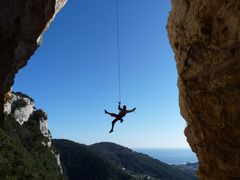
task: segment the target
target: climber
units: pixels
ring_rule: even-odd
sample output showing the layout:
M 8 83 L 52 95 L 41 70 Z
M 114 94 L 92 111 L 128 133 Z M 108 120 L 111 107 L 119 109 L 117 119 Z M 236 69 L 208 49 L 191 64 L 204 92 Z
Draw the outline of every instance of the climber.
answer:
M 122 124 L 123 120 L 122 118 L 128 113 L 132 112 L 136 110 L 136 108 L 135 108 L 131 110 L 127 110 L 127 108 L 125 104 L 122 109 L 121 106 L 121 102 L 118 102 L 119 106 L 118 104 L 119 113 L 117 114 L 113 113 L 109 113 L 107 110 L 103 110 L 105 111 L 105 114 L 109 114 L 111 116 L 116 118 L 112 121 L 112 127 L 110 131 L 109 132 L 109 133 L 113 132 L 113 129 L 115 124 L 119 119 Z

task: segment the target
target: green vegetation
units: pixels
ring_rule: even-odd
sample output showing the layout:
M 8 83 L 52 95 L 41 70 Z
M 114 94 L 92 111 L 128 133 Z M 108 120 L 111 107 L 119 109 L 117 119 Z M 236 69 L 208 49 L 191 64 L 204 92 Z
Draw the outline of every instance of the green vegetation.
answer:
M 32 116 L 32 119 L 37 120 L 41 118 L 44 118 L 42 119 L 47 120 L 47 116 L 45 112 L 41 109 L 39 109 L 35 111 Z
M 20 126 L 11 115 L 5 115 L 5 121 L 4 128 L 0 130 L 0 179 L 3 180 L 59 180 L 63 179 L 55 157 L 54 156 L 49 147 L 41 145 L 45 139 L 41 133 L 36 121 L 32 116 L 29 121 Z
M 197 179 L 197 177 L 196 176 L 184 171 L 182 171 L 174 167 L 153 158 L 147 155 L 133 151 L 130 149 L 113 143 L 105 142 L 101 142 L 103 143 L 99 143 L 91 145 L 90 147 L 96 152 L 107 159 L 111 162 L 119 165 L 125 168 L 132 173 L 132 172 L 138 175 L 138 177 L 141 176 L 148 176 L 152 178 L 158 179 L 173 180 L 188 180 Z
M 58 150 L 60 154 L 61 162 L 63 165 L 63 170 L 66 177 L 67 175 L 69 180 L 81 180 L 79 179 L 88 180 L 126 180 L 135 179 L 122 170 L 120 167 L 113 164 L 106 160 L 98 154 L 91 151 L 88 146 L 80 144 L 67 140 L 53 140 L 53 146 Z
M 175 165 L 171 165 L 181 170 L 190 173 L 188 174 L 192 174 L 192 176 L 196 176 L 196 172 L 199 166 L 199 163 L 197 162 L 195 163 L 190 163 Z
M 60 153 L 61 162 L 63 163 L 66 176 L 68 175 L 69 180 L 86 179 L 97 180 L 102 179 L 107 180 L 112 179 L 147 179 L 149 178 L 153 180 L 159 179 L 168 180 L 193 180 L 198 178 L 194 175 L 189 173 L 172 166 L 166 164 L 143 154 L 135 152 L 129 149 L 119 145 L 112 143 L 100 143 L 89 146 L 84 145 L 76 143 L 71 141 L 65 140 L 53 140 L 53 144 Z M 123 175 L 127 177 L 123 178 Z
M 31 97 L 21 92 L 12 92 L 12 93 L 21 97 L 23 97 L 27 98 L 31 101 L 34 102 L 34 99 Z
M 16 107 L 20 108 L 21 107 L 26 107 L 27 105 L 26 101 L 25 101 L 22 99 L 18 99 L 16 102 Z

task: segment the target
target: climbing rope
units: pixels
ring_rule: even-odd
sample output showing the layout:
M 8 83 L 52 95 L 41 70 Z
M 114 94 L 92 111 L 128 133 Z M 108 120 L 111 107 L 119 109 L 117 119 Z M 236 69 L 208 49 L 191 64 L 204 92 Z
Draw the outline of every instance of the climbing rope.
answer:
M 120 40 L 119 36 L 120 38 L 119 27 L 119 5 L 118 0 L 116 0 L 116 10 L 117 26 L 117 52 L 118 68 L 118 93 L 119 91 L 118 97 L 118 101 L 121 102 L 121 71 L 120 56 Z

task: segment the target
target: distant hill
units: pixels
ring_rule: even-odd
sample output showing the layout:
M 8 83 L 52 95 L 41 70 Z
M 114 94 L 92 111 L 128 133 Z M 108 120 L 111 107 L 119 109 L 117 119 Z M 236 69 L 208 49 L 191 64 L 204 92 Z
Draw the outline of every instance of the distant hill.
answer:
M 69 180 L 92 179 L 92 180 L 96 179 L 97 180 L 102 179 L 106 180 L 111 179 L 148 179 L 179 180 L 193 180 L 198 178 L 193 174 L 185 171 L 173 166 L 168 165 L 158 160 L 152 158 L 144 154 L 135 152 L 128 148 L 112 143 L 104 142 L 95 144 L 88 146 L 76 143 L 71 141 L 65 140 L 53 140 L 53 144 L 60 153 L 61 161 L 64 166 L 64 170 L 65 174 L 68 174 Z
M 199 163 L 197 162 L 193 163 L 188 163 L 184 164 L 180 165 L 182 164 L 178 165 L 174 165 L 178 167 L 182 167 L 188 169 L 192 169 L 190 170 L 196 171 L 198 169 L 199 165 Z
M 124 179 L 128 180 L 133 179 L 132 177 L 115 165 L 110 163 L 102 157 L 96 153 L 91 150 L 88 146 L 81 144 L 76 143 L 72 141 L 66 140 L 53 140 L 53 145 L 60 154 L 60 157 L 63 168 L 64 174 L 69 180 L 105 180 L 112 179 L 117 180 Z
M 188 172 L 188 173 L 193 175 L 194 177 L 196 170 L 197 172 L 198 166 L 199 168 L 199 163 L 198 162 L 194 163 L 190 163 L 175 165 L 171 165 L 183 171 Z
M 112 143 L 107 142 L 104 142 L 100 143 L 94 144 L 90 146 L 95 152 L 100 154 L 111 162 L 117 164 L 122 167 L 133 173 L 138 174 L 145 175 L 156 178 L 165 179 L 185 179 L 183 180 L 192 179 L 197 179 L 195 175 L 190 174 L 187 172 L 179 170 L 179 169 L 167 164 L 162 162 L 147 155 L 140 153 L 138 153 L 128 148 Z

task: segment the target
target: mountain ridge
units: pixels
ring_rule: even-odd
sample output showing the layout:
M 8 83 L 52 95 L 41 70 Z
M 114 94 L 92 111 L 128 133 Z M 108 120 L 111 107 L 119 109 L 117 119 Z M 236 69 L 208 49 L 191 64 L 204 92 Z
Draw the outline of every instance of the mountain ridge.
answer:
M 74 151 L 79 148 L 80 152 L 81 147 L 84 147 L 86 152 L 83 153 L 89 153 L 97 155 L 96 157 L 99 157 L 109 164 L 113 166 L 118 169 L 118 171 L 122 172 L 128 175 L 127 178 L 132 179 L 157 179 L 174 180 L 172 179 L 181 180 L 188 180 L 197 179 L 196 175 L 190 173 L 176 167 L 169 165 L 151 157 L 147 155 L 140 153 L 134 151 L 128 148 L 114 143 L 108 142 L 102 142 L 93 144 L 88 146 L 64 139 L 53 139 L 53 145 L 57 150 L 60 154 L 61 162 L 65 167 L 66 165 L 71 169 L 70 153 L 63 149 L 63 146 L 67 147 L 65 143 L 71 143 L 72 149 L 67 150 Z M 99 177 L 95 179 L 111 179 L 112 178 L 106 177 Z M 80 153 L 79 153 L 78 156 L 86 156 Z M 88 157 L 91 158 L 87 161 L 92 161 L 91 156 Z M 68 172 L 68 168 L 63 171 Z M 69 180 L 76 179 L 70 177 Z M 78 161 L 79 165 L 83 162 Z M 117 179 L 122 179 L 120 178 L 114 178 Z M 94 179 L 92 176 L 91 179 Z M 78 170 L 81 171 L 81 169 Z M 101 169 L 98 170 L 101 171 Z

